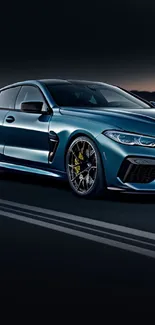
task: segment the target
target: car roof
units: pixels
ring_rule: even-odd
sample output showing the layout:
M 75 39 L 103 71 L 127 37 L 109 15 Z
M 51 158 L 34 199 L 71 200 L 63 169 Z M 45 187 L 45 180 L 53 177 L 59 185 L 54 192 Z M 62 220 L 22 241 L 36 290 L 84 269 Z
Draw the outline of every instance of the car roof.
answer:
M 86 84 L 99 85 L 105 85 L 103 84 L 108 85 L 102 82 L 93 81 L 87 80 L 69 79 L 42 79 L 38 81 L 40 81 L 40 82 L 48 85 L 49 84 L 57 85 L 58 84 L 69 84 L 67 83 L 76 84 L 84 84 L 88 85 Z
M 49 85 L 67 84 L 71 83 L 72 84 L 82 85 L 86 84 L 93 85 L 109 85 L 106 83 L 94 81 L 85 80 L 69 79 L 39 79 L 37 80 L 28 80 L 22 81 L 7 85 L 1 88 L 0 91 L 8 88 L 20 86 L 25 85 L 35 85 L 39 87 L 40 86 L 44 84 L 48 85 L 51 84 Z

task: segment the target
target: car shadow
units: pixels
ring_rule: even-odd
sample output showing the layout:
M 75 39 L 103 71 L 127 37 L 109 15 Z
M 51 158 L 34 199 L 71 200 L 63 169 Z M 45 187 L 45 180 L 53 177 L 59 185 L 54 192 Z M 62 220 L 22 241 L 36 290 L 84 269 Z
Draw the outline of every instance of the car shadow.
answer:
M 109 191 L 108 191 L 105 196 L 107 201 L 112 201 L 112 202 L 116 201 L 122 203 L 122 202 L 127 203 L 138 203 L 145 204 L 150 203 L 155 204 L 155 193 L 153 194 L 149 193 L 147 194 L 137 193 L 133 194 L 121 193 L 117 193 Z
M 3 180 L 11 182 L 17 182 L 22 184 L 37 185 L 41 187 L 51 188 L 62 189 L 67 190 L 65 191 L 70 191 L 70 188 L 68 182 L 64 182 L 66 181 L 56 179 L 46 176 L 32 174 L 32 175 L 26 173 L 14 172 L 13 173 L 8 171 L 1 174 L 0 179 Z
M 54 178 L 41 176 L 42 175 L 36 175 L 32 174 L 32 175 L 25 173 L 19 173 L 14 172 L 14 173 L 8 171 L 1 174 L 0 179 L 6 181 L 19 183 L 23 184 L 36 185 L 40 187 L 47 188 L 57 189 L 60 191 L 65 191 L 71 193 L 72 193 L 70 187 L 68 183 L 62 180 L 55 180 Z M 72 194 L 76 197 L 81 200 L 86 201 L 90 201 L 88 200 L 94 201 L 94 202 L 103 200 L 108 202 L 129 203 L 151 204 L 155 204 L 155 194 L 140 194 L 136 193 L 134 194 L 120 193 L 113 191 L 108 191 L 101 197 L 92 199 L 88 198 L 79 198 L 76 194 Z

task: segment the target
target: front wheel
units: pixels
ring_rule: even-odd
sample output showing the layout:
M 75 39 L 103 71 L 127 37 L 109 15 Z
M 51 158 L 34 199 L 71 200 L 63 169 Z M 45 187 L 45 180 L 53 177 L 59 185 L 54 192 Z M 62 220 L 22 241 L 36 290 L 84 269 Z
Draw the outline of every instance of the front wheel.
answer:
M 98 149 L 96 145 L 92 140 L 85 136 L 81 136 L 76 138 L 70 145 L 67 152 L 66 159 L 66 169 L 68 177 L 69 183 L 73 191 L 80 196 L 87 197 L 94 197 L 99 196 L 102 194 L 106 187 L 105 179 L 104 174 L 102 162 L 100 156 Z

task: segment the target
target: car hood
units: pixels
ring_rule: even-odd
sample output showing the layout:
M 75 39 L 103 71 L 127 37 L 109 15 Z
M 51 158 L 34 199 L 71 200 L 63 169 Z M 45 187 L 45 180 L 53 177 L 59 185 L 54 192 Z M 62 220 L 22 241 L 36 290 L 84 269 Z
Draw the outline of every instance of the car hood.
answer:
M 128 108 L 124 108 L 119 109 L 113 108 L 101 108 L 97 109 L 97 108 L 93 109 L 87 108 L 61 107 L 60 110 L 61 114 L 88 119 L 99 123 L 104 125 L 103 132 L 106 128 L 106 124 L 112 128 L 122 129 L 126 131 L 139 133 L 149 135 L 155 136 L 155 108 L 136 109 Z

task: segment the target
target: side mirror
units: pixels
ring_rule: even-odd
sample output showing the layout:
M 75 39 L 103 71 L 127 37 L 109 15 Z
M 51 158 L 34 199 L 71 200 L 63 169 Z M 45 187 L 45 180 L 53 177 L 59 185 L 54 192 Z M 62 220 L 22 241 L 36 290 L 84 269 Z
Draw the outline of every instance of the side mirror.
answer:
M 43 102 L 23 102 L 21 105 L 21 111 L 31 113 L 39 113 L 37 114 L 41 113 L 43 105 Z

